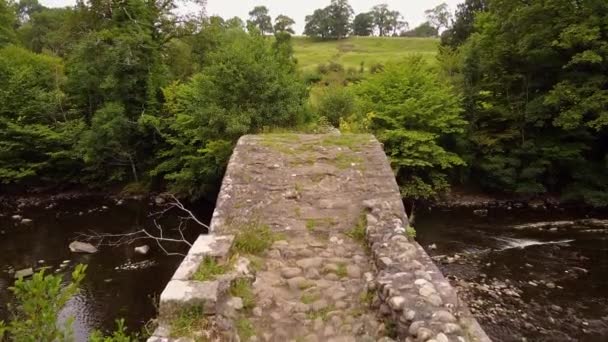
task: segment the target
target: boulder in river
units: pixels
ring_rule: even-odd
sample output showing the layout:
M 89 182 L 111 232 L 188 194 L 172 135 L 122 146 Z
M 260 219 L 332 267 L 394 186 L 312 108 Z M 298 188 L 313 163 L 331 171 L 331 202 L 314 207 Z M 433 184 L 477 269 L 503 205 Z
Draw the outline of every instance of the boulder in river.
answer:
M 140 246 L 134 248 L 135 252 L 139 254 L 144 255 L 148 254 L 150 247 L 147 245 L 144 245 Z
M 24 218 L 23 218 L 20 223 L 23 225 L 30 225 L 34 222 L 33 221 L 32 219 Z
M 482 217 L 484 217 L 488 215 L 488 210 L 486 209 L 478 209 L 473 211 L 474 215 Z
M 16 221 L 20 221 L 22 218 L 22 216 L 20 215 L 12 215 L 12 219 Z
M 71 252 L 80 253 L 95 253 L 99 250 L 96 247 L 89 243 L 77 241 L 74 241 L 70 243 L 69 248 Z
M 14 277 L 16 279 L 29 277 L 33 275 L 34 273 L 33 269 L 31 268 L 27 268 L 25 269 L 19 270 L 15 272 Z

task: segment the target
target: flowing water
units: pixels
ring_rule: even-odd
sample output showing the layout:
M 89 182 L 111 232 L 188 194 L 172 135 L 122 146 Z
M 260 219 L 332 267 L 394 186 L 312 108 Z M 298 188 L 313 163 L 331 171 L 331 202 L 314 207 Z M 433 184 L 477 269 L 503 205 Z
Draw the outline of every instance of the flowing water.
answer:
M 133 332 L 141 331 L 148 320 L 156 316 L 155 302 L 182 258 L 178 256 L 167 256 L 156 246 L 154 241 L 141 241 L 132 246 L 102 247 L 97 254 L 76 254 L 69 251 L 68 246 L 77 236 L 79 232 L 124 233 L 147 227 L 154 230 L 149 214 L 158 209 L 146 201 L 127 200 L 120 202 L 105 198 L 86 198 L 60 201 L 47 208 L 47 204 L 19 209 L 15 206 L 4 204 L 0 207 L 0 314 L 0 321 L 10 318 L 9 304 L 12 297 L 8 289 L 14 282 L 13 270 L 48 267 L 48 271 L 63 275 L 67 281 L 76 264 L 87 264 L 88 268 L 82 290 L 72 299 L 61 313 L 62 318 L 73 316 L 76 341 L 85 341 L 92 329 L 111 330 L 115 328 L 115 319 L 123 318 L 129 330 Z M 208 222 L 214 206 L 208 203 L 196 203 L 197 218 Z M 144 256 L 134 253 L 134 245 L 150 244 L 151 252 Z M 14 213 L 33 220 L 33 224 L 25 226 L 18 224 L 11 218 Z M 160 222 L 167 227 L 175 226 L 176 214 L 169 212 Z M 201 231 L 200 227 L 191 225 L 186 232 L 189 239 L 194 239 Z M 184 252 L 184 246 L 170 246 Z
M 601 229 L 584 229 L 580 227 L 559 226 L 555 228 L 518 229 L 514 227 L 521 224 L 550 221 L 575 220 L 589 218 L 606 218 L 606 213 L 571 211 L 491 210 L 486 217 L 478 217 L 469 209 L 445 211 L 436 210 L 418 213 L 416 225 L 418 240 L 435 260 L 442 271 L 458 289 L 490 337 L 497 341 L 608 341 L 608 227 Z

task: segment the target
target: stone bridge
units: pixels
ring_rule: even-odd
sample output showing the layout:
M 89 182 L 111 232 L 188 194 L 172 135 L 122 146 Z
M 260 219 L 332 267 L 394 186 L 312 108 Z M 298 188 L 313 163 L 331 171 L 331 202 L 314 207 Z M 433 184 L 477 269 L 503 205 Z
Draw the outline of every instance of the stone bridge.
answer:
M 325 341 L 490 341 L 455 291 L 412 236 L 394 175 L 380 143 L 372 135 L 317 135 L 271 134 L 247 136 L 240 138 L 229 163 L 208 234 L 200 236 L 160 297 L 159 327 L 149 341 Z

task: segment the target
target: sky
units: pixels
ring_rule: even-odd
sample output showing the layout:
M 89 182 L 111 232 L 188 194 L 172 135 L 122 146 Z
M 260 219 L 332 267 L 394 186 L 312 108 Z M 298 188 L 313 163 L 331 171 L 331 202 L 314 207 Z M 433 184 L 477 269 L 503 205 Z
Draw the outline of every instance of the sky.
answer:
M 227 18 L 238 16 L 245 20 L 248 18 L 248 12 L 255 6 L 263 5 L 270 9 L 270 14 L 274 19 L 278 14 L 283 14 L 293 18 L 296 22 L 295 29 L 297 34 L 301 34 L 303 30 L 305 22 L 305 16 L 311 14 L 316 9 L 327 6 L 330 2 L 330 0 L 243 0 L 207 0 L 207 15 L 217 15 Z M 399 11 L 412 28 L 420 24 L 425 21 L 424 11 L 434 7 L 444 2 L 448 4 L 451 12 L 455 10 L 457 4 L 463 2 L 463 0 L 351 0 L 349 1 L 355 12 L 355 14 L 368 11 L 375 5 L 382 3 L 387 3 L 390 9 Z M 50 7 L 56 7 L 69 6 L 74 4 L 76 0 L 39 0 L 41 4 Z M 180 13 L 196 10 L 191 5 L 185 4 L 180 6 Z

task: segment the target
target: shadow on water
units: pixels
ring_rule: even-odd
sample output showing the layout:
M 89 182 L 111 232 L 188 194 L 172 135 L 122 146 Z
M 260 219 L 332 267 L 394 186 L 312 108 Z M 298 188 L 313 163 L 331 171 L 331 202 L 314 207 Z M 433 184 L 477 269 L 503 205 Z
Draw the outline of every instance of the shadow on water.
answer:
M 608 228 L 588 230 L 574 229 L 512 229 L 516 225 L 547 221 L 574 220 L 591 217 L 606 218 L 607 214 L 576 211 L 534 211 L 523 209 L 509 211 L 491 210 L 487 217 L 477 217 L 468 209 L 464 210 L 441 211 L 437 210 L 418 213 L 416 225 L 418 240 L 435 260 L 440 268 L 457 288 L 461 296 L 469 305 L 488 334 L 496 341 L 608 341 Z
M 89 265 L 81 292 L 71 300 L 61 314 L 62 318 L 73 316 L 76 341 L 85 341 L 92 329 L 114 330 L 116 318 L 124 318 L 129 331 L 140 331 L 146 322 L 156 315 L 156 300 L 183 257 L 177 256 L 167 256 L 156 246 L 154 241 L 142 241 L 131 246 L 103 247 L 95 254 L 76 254 L 69 251 L 68 244 L 76 238 L 78 232 L 93 231 L 107 233 L 123 233 L 146 227 L 153 227 L 149 214 L 154 209 L 152 204 L 145 201 L 126 201 L 119 205 L 113 200 L 102 198 L 86 198 L 59 202 L 51 210 L 41 207 L 25 208 L 18 213 L 33 220 L 33 226 L 17 225 L 11 218 L 17 208 L 2 208 L 3 215 L 0 219 L 0 292 L 0 321 L 9 318 L 8 303 L 13 299 L 8 289 L 14 282 L 10 269 L 17 270 L 31 267 L 37 269 L 48 265 L 50 272 L 56 272 L 68 280 L 71 272 L 76 264 L 83 263 Z M 208 224 L 214 207 L 212 203 L 196 203 L 191 206 L 199 219 Z M 193 224 L 186 231 L 187 237 L 191 242 L 204 230 Z M 151 250 L 147 256 L 137 255 L 132 248 L 142 244 L 150 244 Z M 166 227 L 176 226 L 176 213 L 165 215 L 161 222 Z M 187 251 L 187 246 L 174 246 L 183 252 Z M 59 267 L 65 260 L 70 260 L 65 268 Z

